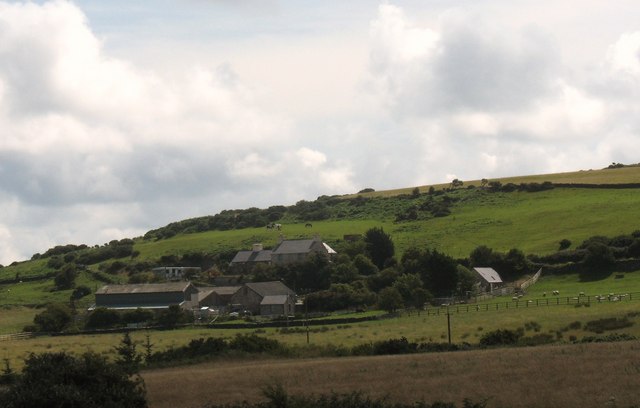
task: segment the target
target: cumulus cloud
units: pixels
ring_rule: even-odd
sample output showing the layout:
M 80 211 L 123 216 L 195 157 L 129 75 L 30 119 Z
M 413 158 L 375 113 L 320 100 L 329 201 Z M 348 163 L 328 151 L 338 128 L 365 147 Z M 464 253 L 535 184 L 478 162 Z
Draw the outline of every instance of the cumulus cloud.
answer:
M 290 118 L 269 112 L 256 104 L 252 88 L 244 83 L 229 64 L 209 66 L 195 62 L 180 73 L 143 69 L 107 53 L 101 39 L 94 34 L 84 13 L 71 2 L 56 0 L 39 5 L 34 3 L 0 3 L 0 140 L 0 194 L 21 205 L 12 225 L 5 225 L 0 238 L 2 260 L 15 257 L 19 250 L 9 241 L 19 241 L 38 230 L 47 238 L 39 243 L 45 245 L 81 240 L 91 243 L 109 234 L 132 236 L 151 228 L 186 216 L 203 215 L 192 212 L 206 208 L 207 213 L 219 211 L 228 205 L 215 197 L 243 197 L 249 188 L 270 189 L 273 183 L 263 181 L 289 175 L 288 165 L 308 168 L 289 181 L 289 200 L 302 184 L 301 192 L 309 192 L 307 179 L 315 172 L 336 172 L 336 167 L 322 152 L 304 147 L 304 140 L 296 141 L 291 132 Z M 350 185 L 344 172 L 340 182 L 326 183 L 333 190 Z M 28 218 L 40 218 L 41 224 L 34 225 Z M 264 195 L 275 201 L 277 196 L 266 191 Z M 263 201 L 254 198 L 254 202 L 246 205 L 259 205 Z M 158 204 L 167 200 L 175 204 L 168 206 Z M 139 214 L 137 221 L 126 214 Z M 49 213 L 47 217 L 37 217 L 43 212 Z
M 372 87 L 397 123 L 405 129 L 411 141 L 419 143 L 422 156 L 416 156 L 418 167 L 444 181 L 455 175 L 464 179 L 577 169 L 589 156 L 602 163 L 618 159 L 634 163 L 638 159 L 614 147 L 626 142 L 636 146 L 640 139 L 630 129 L 637 130 L 637 103 L 620 103 L 619 94 L 637 94 L 640 75 L 640 36 L 636 33 L 623 33 L 601 58 L 598 70 L 570 75 L 577 68 L 565 65 L 563 56 L 555 44 L 552 35 L 533 25 L 505 25 L 481 12 L 458 9 L 447 10 L 427 24 L 412 19 L 400 7 L 386 4 L 379 7 L 376 19 L 371 22 L 371 59 L 370 68 Z
M 449 9 L 447 3 L 414 6 L 412 2 L 376 6 L 366 3 L 327 2 L 321 9 L 299 4 L 281 4 L 267 12 L 220 6 L 220 2 L 197 2 L 181 11 L 171 28 L 140 20 L 146 6 L 116 24 L 96 8 L 81 9 L 83 3 L 57 0 L 42 2 L 0 2 L 0 212 L 0 262 L 27 257 L 54 244 L 101 242 L 139 234 L 171 221 L 218 212 L 223 209 L 291 203 L 320 195 L 350 193 L 369 186 L 378 189 L 462 180 L 591 168 L 611 162 L 637 162 L 636 151 L 640 150 L 640 33 L 631 18 L 623 18 L 625 30 L 607 25 L 607 37 L 578 27 L 585 13 L 570 19 L 558 11 L 551 22 L 526 15 L 556 8 L 553 2 L 511 5 L 492 2 Z M 618 21 L 613 6 L 603 6 L 585 17 L 592 24 L 608 10 L 613 13 L 603 21 Z M 176 5 L 162 4 L 154 20 L 174 15 Z M 582 46 L 597 39 L 598 50 Z M 496 15 L 496 3 L 504 15 Z

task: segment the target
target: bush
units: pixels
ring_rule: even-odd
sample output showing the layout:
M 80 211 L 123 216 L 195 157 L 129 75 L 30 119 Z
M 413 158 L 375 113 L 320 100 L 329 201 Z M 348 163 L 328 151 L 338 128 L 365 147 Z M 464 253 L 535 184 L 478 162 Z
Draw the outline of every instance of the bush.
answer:
M 481 346 L 490 346 L 507 345 L 511 345 L 516 344 L 521 336 L 519 332 L 511 330 L 504 329 L 497 330 L 485 333 L 481 338 L 479 342 Z
M 70 297 L 71 300 L 77 300 L 82 298 L 90 294 L 91 294 L 91 290 L 88 286 L 82 285 L 75 288 Z
M 613 252 L 610 247 L 602 243 L 595 242 L 586 247 L 586 254 L 584 260 L 584 264 L 589 267 L 595 268 L 599 268 L 611 266 L 615 261 L 614 257 Z
M 353 392 L 345 394 L 332 393 L 327 395 L 305 395 L 307 396 L 289 395 L 280 384 L 266 386 L 262 391 L 267 400 L 266 402 L 254 403 L 243 402 L 234 404 L 218 405 L 209 404 L 204 408 L 456 408 L 455 404 L 451 402 L 445 402 L 437 401 L 431 404 L 421 401 L 413 403 L 398 403 L 390 402 L 387 398 L 375 399 L 370 398 L 359 392 Z M 465 398 L 462 406 L 465 408 L 485 408 L 487 401 L 475 402 Z
M 70 308 L 63 304 L 49 304 L 45 310 L 34 317 L 34 323 L 38 332 L 59 332 L 65 329 L 72 321 L 72 312 Z
M 398 339 L 392 339 L 375 342 L 373 346 L 373 351 L 375 355 L 384 355 L 403 354 L 416 353 L 418 344 L 414 343 L 410 343 L 405 337 L 402 337 Z
M 252 334 L 238 334 L 230 341 L 229 345 L 230 349 L 250 353 L 267 353 L 276 351 L 282 348 L 281 344 L 276 340 L 269 339 Z
M 632 326 L 633 322 L 629 320 L 626 316 L 622 318 L 605 318 L 597 320 L 590 321 L 585 324 L 584 330 L 594 332 L 599 334 L 607 331 L 625 328 Z
M 570 247 L 572 243 L 570 240 L 566 239 L 562 239 L 559 243 L 559 250 L 564 250 Z
M 103 307 L 99 307 L 94 310 L 89 316 L 86 323 L 86 327 L 92 329 L 104 329 L 114 327 L 121 323 L 121 318 L 118 312 L 114 310 L 108 309 Z

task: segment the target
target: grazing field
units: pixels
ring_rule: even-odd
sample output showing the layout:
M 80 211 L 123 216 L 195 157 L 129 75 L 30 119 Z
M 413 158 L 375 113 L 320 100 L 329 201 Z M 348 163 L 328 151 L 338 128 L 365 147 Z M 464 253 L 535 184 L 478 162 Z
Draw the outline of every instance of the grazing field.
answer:
M 601 408 L 609 406 L 628 407 L 638 403 L 638 390 L 640 386 L 640 341 L 613 343 L 546 346 L 531 348 L 514 348 L 413 355 L 292 360 L 220 361 L 192 366 L 144 371 L 142 375 L 146 383 L 151 408 L 202 407 L 206 402 L 225 403 L 236 401 L 262 401 L 261 388 L 267 385 L 281 384 L 290 394 L 346 393 L 358 390 L 368 395 L 407 403 L 422 400 L 430 403 L 438 400 L 456 403 L 460 407 L 464 398 L 479 401 L 488 399 L 488 408 L 562 407 Z
M 313 346 L 351 347 L 365 343 L 403 337 L 415 342 L 447 342 L 447 314 L 433 315 L 413 313 L 391 318 L 350 324 L 312 326 L 310 334 L 310 349 L 307 349 L 306 330 L 283 330 L 275 328 L 257 329 L 213 329 L 199 327 L 159 331 L 135 331 L 131 337 L 139 344 L 145 343 L 147 333 L 155 351 L 161 351 L 173 346 L 186 345 L 190 340 L 202 337 L 220 337 L 231 338 L 237 333 L 254 333 L 299 348 L 300 355 L 313 354 Z M 537 323 L 537 329 L 525 329 L 525 335 L 530 336 L 543 333 L 550 335 L 554 341 L 570 341 L 574 335 L 577 339 L 596 334 L 584 329 L 588 321 L 614 317 L 628 319 L 633 325 L 614 331 L 640 337 L 640 300 L 591 305 L 587 307 L 563 306 L 545 306 L 495 311 L 494 310 L 455 314 L 450 316 L 452 341 L 456 343 L 466 342 L 476 345 L 484 333 L 492 330 L 525 328 L 532 322 Z M 8 358 L 13 367 L 20 368 L 25 357 L 32 352 L 57 351 L 62 350 L 79 353 L 89 350 L 108 356 L 115 356 L 114 349 L 123 337 L 120 333 L 106 334 L 53 336 L 37 337 L 29 340 L 0 341 L 0 359 Z

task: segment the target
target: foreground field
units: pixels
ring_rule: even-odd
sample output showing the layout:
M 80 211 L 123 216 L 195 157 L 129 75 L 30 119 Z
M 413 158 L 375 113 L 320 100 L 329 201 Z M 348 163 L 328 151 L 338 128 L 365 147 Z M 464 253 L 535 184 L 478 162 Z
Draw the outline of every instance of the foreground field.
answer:
M 296 360 L 275 360 L 232 362 L 219 362 L 143 372 L 151 408 L 177 407 L 202 407 L 206 402 L 227 403 L 234 401 L 262 401 L 261 388 L 267 385 L 280 384 L 291 394 L 301 394 L 360 391 L 370 396 L 387 397 L 392 401 L 409 402 L 420 400 L 431 402 L 438 400 L 461 403 L 464 398 L 479 401 L 489 398 L 488 408 L 515 407 L 565 407 L 600 408 L 609 406 L 628 407 L 638 403 L 638 390 L 640 386 L 640 341 L 618 343 L 551 346 L 531 348 L 516 348 L 414 355 Z

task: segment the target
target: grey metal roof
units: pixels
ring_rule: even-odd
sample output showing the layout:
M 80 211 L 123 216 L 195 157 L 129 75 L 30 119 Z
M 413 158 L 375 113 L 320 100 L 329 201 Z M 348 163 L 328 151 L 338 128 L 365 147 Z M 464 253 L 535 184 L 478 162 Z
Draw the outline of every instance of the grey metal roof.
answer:
M 476 267 L 474 268 L 473 268 L 481 277 L 489 283 L 501 283 L 503 282 L 499 274 L 493 268 L 487 267 Z
M 95 294 L 122 294 L 145 293 L 158 293 L 179 292 L 183 292 L 192 284 L 189 282 L 168 282 L 165 283 L 148 284 L 150 283 L 141 284 L 106 285 L 97 290 Z
M 282 305 L 286 303 L 288 299 L 289 296 L 285 295 L 269 295 L 264 297 L 260 304 L 261 305 Z
M 271 258 L 272 250 L 251 251 L 253 250 L 244 250 L 238 252 L 234 257 L 231 262 L 232 263 L 260 262 L 270 262 Z
M 260 295 L 264 297 L 268 296 L 285 295 L 295 295 L 295 293 L 284 284 L 279 281 L 272 281 L 268 282 L 256 282 L 246 283 L 245 285 Z

